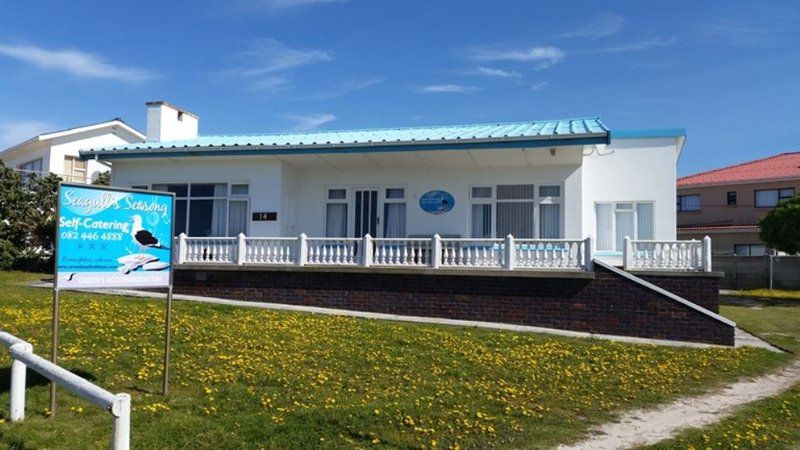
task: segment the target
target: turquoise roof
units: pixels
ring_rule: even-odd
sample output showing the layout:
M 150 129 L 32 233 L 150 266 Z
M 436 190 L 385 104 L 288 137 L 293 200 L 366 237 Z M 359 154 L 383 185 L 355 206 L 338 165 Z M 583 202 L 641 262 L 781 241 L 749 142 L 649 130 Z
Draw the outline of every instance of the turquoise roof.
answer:
M 362 147 L 380 151 L 375 147 L 388 146 L 396 147 L 400 144 L 419 146 L 427 144 L 466 144 L 521 141 L 528 140 L 567 140 L 583 138 L 592 138 L 607 142 L 609 130 L 597 117 L 572 119 L 486 124 L 369 129 L 258 134 L 224 135 L 203 135 L 189 140 L 134 143 L 121 146 L 83 151 L 83 155 L 100 156 L 123 153 L 158 153 L 162 150 L 188 149 L 201 150 L 209 148 L 254 147 L 261 150 L 280 149 L 310 150 L 328 148 L 347 148 L 351 150 Z

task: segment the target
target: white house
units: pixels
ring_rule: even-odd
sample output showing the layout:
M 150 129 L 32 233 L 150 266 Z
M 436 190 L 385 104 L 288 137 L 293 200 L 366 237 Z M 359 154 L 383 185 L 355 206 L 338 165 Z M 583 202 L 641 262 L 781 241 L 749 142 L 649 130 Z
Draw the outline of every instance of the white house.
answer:
M 635 239 L 672 241 L 676 235 L 676 165 L 686 136 L 683 129 L 612 131 L 596 117 L 560 120 L 534 120 L 510 123 L 244 135 L 197 135 L 197 116 L 165 102 L 152 102 L 148 104 L 148 141 L 82 151 L 84 158 L 113 164 L 113 185 L 175 192 L 177 199 L 176 231 L 194 237 L 239 235 L 270 237 L 305 235 L 323 237 L 427 238 L 435 234 L 450 238 L 501 238 L 582 239 L 592 236 L 596 253 L 621 254 L 625 235 Z
M 66 181 L 81 182 L 90 182 L 101 173 L 109 170 L 109 165 L 93 160 L 85 160 L 80 157 L 79 150 L 100 147 L 130 144 L 145 141 L 145 136 L 118 118 L 105 122 L 41 134 L 1 151 L 0 158 L 6 165 L 28 176 L 43 175 L 50 173 L 56 174 Z

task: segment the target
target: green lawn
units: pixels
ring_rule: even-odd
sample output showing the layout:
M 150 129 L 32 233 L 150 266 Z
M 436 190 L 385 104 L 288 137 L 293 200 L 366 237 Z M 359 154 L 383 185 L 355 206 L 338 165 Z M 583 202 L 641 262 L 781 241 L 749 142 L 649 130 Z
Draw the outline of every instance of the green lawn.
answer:
M 800 448 L 800 383 L 791 389 L 780 395 L 747 405 L 736 411 L 734 415 L 716 424 L 705 428 L 686 431 L 673 439 L 647 448 L 656 449 L 695 448 L 748 448 L 771 449 Z M 760 305 L 755 308 L 731 306 L 720 307 L 722 314 L 733 319 L 741 326 L 795 353 L 800 353 L 800 306 L 780 306 Z
M 350 448 L 354 447 L 445 448 L 539 448 L 579 439 L 591 426 L 607 421 L 618 412 L 700 392 L 741 376 L 764 372 L 786 362 L 790 357 L 756 349 L 691 349 L 644 346 L 501 331 L 421 325 L 177 302 L 174 308 L 173 390 L 166 400 L 159 395 L 162 348 L 163 301 L 72 293 L 62 294 L 61 364 L 113 392 L 126 391 L 133 396 L 132 448 Z M 45 415 L 48 399 L 46 382 L 31 376 L 26 421 L 16 424 L 0 423 L 0 443 L 13 448 L 107 448 L 110 429 L 109 415 L 61 390 L 58 415 L 50 421 Z M 35 275 L 0 272 L 0 328 L 33 342 L 37 354 L 48 355 L 50 292 L 19 285 Z M 0 349 L 0 369 L 7 381 L 9 362 L 6 350 Z M 7 388 L 0 391 L 0 417 L 6 417 Z

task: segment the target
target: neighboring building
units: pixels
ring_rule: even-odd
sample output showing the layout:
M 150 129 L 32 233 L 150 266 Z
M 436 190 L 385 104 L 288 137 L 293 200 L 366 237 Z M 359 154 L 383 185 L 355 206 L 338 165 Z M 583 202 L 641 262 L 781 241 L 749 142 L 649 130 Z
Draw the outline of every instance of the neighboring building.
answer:
M 794 197 L 800 189 L 800 152 L 791 152 L 696 174 L 680 178 L 677 183 L 678 235 L 680 239 L 700 239 L 706 235 L 712 236 L 712 251 L 718 255 L 759 256 L 771 252 L 759 238 L 758 221 L 782 200 Z
M 50 173 L 56 174 L 66 181 L 79 182 L 90 182 L 101 173 L 109 170 L 109 166 L 91 159 L 87 160 L 80 157 L 79 150 L 102 146 L 122 145 L 145 141 L 145 136 L 118 118 L 105 122 L 37 135 L 23 142 L 8 148 L 0 152 L 0 159 L 7 166 L 17 170 L 26 176 L 38 176 Z
M 164 102 L 149 102 L 147 134 L 153 141 L 82 151 L 84 158 L 113 163 L 113 184 L 120 186 L 173 191 L 177 197 L 176 232 L 196 236 L 298 236 L 359 237 L 368 233 L 374 237 L 429 237 L 437 233 L 443 236 L 470 238 L 504 237 L 581 239 L 593 235 L 597 251 L 620 255 L 624 238 L 675 240 L 675 189 L 676 165 L 685 137 L 682 129 L 629 132 L 611 132 L 598 118 L 534 121 L 512 123 L 249 135 L 219 135 L 197 136 L 197 116 Z M 430 202 L 450 202 L 437 210 L 430 210 Z

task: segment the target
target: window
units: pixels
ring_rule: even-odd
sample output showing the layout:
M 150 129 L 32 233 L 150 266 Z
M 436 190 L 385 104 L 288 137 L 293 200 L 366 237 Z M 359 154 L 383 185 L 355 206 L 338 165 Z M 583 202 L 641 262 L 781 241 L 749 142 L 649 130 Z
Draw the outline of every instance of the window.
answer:
M 64 161 L 63 179 L 66 181 L 77 182 L 86 182 L 86 162 L 79 158 L 72 156 L 65 156 Z
M 735 191 L 731 191 L 727 192 L 727 205 L 729 206 L 733 206 L 737 205 L 737 192 Z
M 517 238 L 541 238 L 550 239 L 562 237 L 562 222 L 561 201 L 562 187 L 558 185 L 549 185 L 535 186 L 531 184 L 482 186 L 471 187 L 471 235 L 475 238 L 504 237 L 510 234 Z
M 384 222 L 383 237 L 390 238 L 404 238 L 406 235 L 406 213 L 405 192 L 405 188 L 385 188 L 384 209 Z
M 152 190 L 171 192 L 175 194 L 175 233 L 185 233 L 191 236 L 204 237 L 227 236 L 235 236 L 241 233 L 247 234 L 249 201 L 247 195 L 249 191 L 249 186 L 240 184 L 230 186 L 225 183 L 195 183 L 191 184 L 152 184 Z
M 763 244 L 735 244 L 733 252 L 737 256 L 762 256 L 766 255 L 766 246 Z
M 681 195 L 677 196 L 677 211 L 680 212 L 697 211 L 701 211 L 701 196 L 698 194 L 694 195 Z
M 33 177 L 40 176 L 43 172 L 43 161 L 41 158 L 18 165 L 18 170 L 22 172 L 21 176 L 24 182 L 25 181 Z
M 634 239 L 649 240 L 654 238 L 654 202 L 609 202 L 609 203 L 596 203 L 596 222 L 597 250 L 622 252 L 625 238 L 627 236 Z
M 772 207 L 776 206 L 780 201 L 792 198 L 795 194 L 794 188 L 785 188 L 781 189 L 755 190 L 755 207 L 761 208 Z
M 474 238 L 488 238 L 492 237 L 492 195 L 493 187 L 473 187 L 471 190 L 471 198 L 472 202 L 471 209 L 471 236 Z
M 148 186 L 146 185 L 132 185 L 131 188 L 134 189 L 144 190 L 148 190 Z
M 338 188 L 336 189 L 329 189 L 327 193 L 326 214 L 326 237 L 347 237 L 348 227 L 347 221 L 348 217 L 348 189 Z

